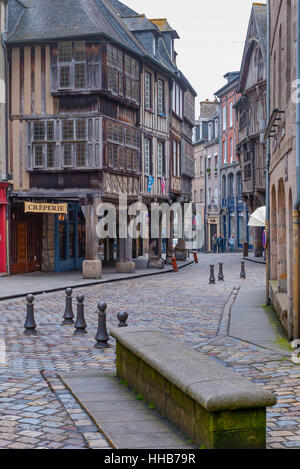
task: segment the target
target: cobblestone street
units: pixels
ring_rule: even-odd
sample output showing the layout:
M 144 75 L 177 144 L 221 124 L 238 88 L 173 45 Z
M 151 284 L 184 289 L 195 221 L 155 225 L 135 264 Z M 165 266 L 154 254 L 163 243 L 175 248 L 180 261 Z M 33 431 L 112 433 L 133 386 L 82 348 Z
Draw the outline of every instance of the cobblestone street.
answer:
M 36 296 L 35 313 L 38 334 L 34 337 L 24 335 L 25 299 L 0 303 L 0 339 L 6 344 L 0 358 L 0 448 L 110 448 L 108 444 L 93 422 L 58 378 L 57 373 L 61 372 L 102 369 L 109 370 L 113 368 L 115 356 L 113 339 L 109 350 L 99 351 L 94 348 L 97 325 L 96 305 L 103 300 L 108 304 L 108 328 L 117 326 L 117 313 L 125 309 L 129 315 L 128 325 L 149 325 L 158 327 L 188 344 L 195 349 L 250 379 L 267 390 L 274 392 L 278 397 L 278 404 L 268 411 L 268 448 L 300 448 L 300 389 L 299 385 L 300 369 L 283 354 L 229 337 L 227 332 L 230 318 L 225 307 L 232 295 L 241 285 L 252 288 L 263 285 L 265 278 L 264 264 L 246 263 L 247 280 L 240 280 L 240 254 L 226 255 L 201 255 L 198 265 L 189 266 L 179 272 L 79 289 L 74 292 L 74 297 L 80 292 L 86 296 L 86 319 L 88 326 L 88 334 L 82 337 L 74 336 L 72 327 L 61 325 L 64 311 L 64 292 Z M 225 282 L 218 282 L 214 285 L 208 285 L 209 264 L 224 260 Z

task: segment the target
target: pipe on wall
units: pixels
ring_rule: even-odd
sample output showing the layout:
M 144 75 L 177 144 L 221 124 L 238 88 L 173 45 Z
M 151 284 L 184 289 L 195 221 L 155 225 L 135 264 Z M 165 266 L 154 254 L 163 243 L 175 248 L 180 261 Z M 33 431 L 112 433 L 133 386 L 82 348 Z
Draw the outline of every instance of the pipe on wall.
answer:
M 300 305 L 299 296 L 300 276 L 299 272 L 300 266 L 299 252 L 300 226 L 300 147 L 300 103 L 299 94 L 297 91 L 296 113 L 296 183 L 297 197 L 292 215 L 293 223 L 293 305 L 294 315 L 293 319 L 294 331 L 294 339 L 300 339 L 300 310 L 299 312 Z M 297 90 L 299 92 L 300 84 L 300 0 L 297 0 L 297 28 L 296 67 Z
M 268 138 L 266 144 L 266 238 L 267 242 L 266 245 L 266 305 L 270 305 L 271 302 L 270 297 L 269 281 L 270 279 L 270 225 L 270 175 L 269 171 L 270 165 L 270 138 Z M 270 0 L 268 0 L 267 3 L 267 89 L 266 112 L 266 122 L 269 122 L 270 118 L 270 96 L 271 98 L 270 89 Z

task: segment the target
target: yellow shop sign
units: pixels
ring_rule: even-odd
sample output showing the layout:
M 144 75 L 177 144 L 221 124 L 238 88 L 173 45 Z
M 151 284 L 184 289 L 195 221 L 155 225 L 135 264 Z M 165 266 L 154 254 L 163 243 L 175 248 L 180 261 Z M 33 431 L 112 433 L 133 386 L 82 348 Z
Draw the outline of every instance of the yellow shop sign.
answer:
M 42 203 L 32 202 L 25 202 L 25 213 L 43 213 L 64 214 L 68 214 L 68 204 L 65 203 L 61 204 Z

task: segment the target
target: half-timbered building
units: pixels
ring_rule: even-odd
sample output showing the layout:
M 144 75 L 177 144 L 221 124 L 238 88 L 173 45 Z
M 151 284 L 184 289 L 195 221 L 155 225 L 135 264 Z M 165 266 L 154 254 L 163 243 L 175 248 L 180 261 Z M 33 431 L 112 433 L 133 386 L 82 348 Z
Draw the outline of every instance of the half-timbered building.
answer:
M 158 26 L 116 0 L 74 0 L 49 2 L 45 0 L 9 0 L 9 30 L 6 37 L 10 74 L 10 170 L 14 177 L 10 220 L 11 244 L 10 273 L 36 271 L 59 271 L 80 269 L 84 259 L 114 261 L 122 272 L 134 269 L 132 258 L 144 252 L 142 243 L 119 239 L 117 226 L 115 239 L 98 240 L 95 228 L 98 219 L 94 211 L 100 201 L 112 203 L 117 208 L 120 194 L 126 195 L 129 202 L 169 199 L 170 103 L 173 80 L 179 73 L 166 46 L 167 41 Z M 154 258 L 160 257 L 160 251 L 155 250 Z

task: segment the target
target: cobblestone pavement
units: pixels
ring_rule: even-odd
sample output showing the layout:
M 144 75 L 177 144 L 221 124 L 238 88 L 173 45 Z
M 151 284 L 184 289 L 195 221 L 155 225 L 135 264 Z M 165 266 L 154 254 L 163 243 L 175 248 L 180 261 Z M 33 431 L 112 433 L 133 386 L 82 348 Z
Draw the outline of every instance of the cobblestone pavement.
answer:
M 23 329 L 25 314 L 25 300 L 18 300 L 0 303 L 0 340 L 5 347 L 0 348 L 0 448 L 110 448 L 108 443 L 88 416 L 58 378 L 57 373 L 101 368 L 108 370 L 114 368 L 115 352 L 113 340 L 110 349 L 100 351 L 94 348 L 97 320 L 96 307 L 100 299 L 108 304 L 108 328 L 117 326 L 117 311 L 126 310 L 129 314 L 129 325 L 148 325 L 157 326 L 205 354 L 247 377 L 266 389 L 273 391 L 279 398 L 277 406 L 268 411 L 268 448 L 300 448 L 300 367 L 278 353 L 227 336 L 229 315 L 224 313 L 224 307 L 242 283 L 252 288 L 264 282 L 264 265 L 247 262 L 247 280 L 240 280 L 240 254 L 224 255 L 201 255 L 199 264 L 190 266 L 179 272 L 75 290 L 74 294 L 83 293 L 86 297 L 85 306 L 88 334 L 84 336 L 74 336 L 72 327 L 61 325 L 64 308 L 64 293 L 37 296 L 35 302 L 35 315 L 38 328 L 37 336 L 24 336 Z M 208 285 L 209 264 L 220 261 L 224 262 L 225 282 L 219 282 L 215 285 Z

